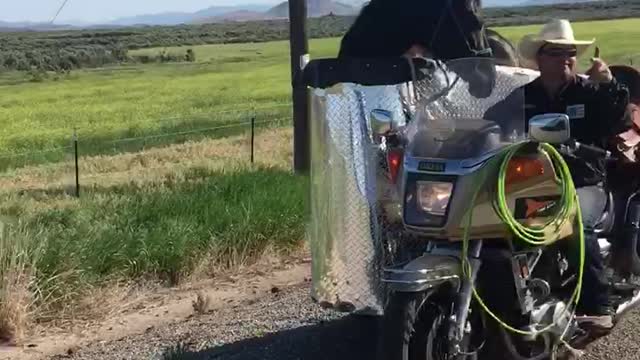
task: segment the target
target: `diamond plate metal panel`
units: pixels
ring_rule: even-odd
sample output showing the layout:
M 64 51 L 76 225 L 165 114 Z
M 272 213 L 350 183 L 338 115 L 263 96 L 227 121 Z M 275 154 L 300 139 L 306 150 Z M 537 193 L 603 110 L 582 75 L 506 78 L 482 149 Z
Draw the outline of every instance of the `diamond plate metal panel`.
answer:
M 379 280 L 383 254 L 381 242 L 382 224 L 379 218 L 381 213 L 378 202 L 380 187 L 384 158 L 379 158 L 377 145 L 372 141 L 371 128 L 368 115 L 374 108 L 382 108 L 392 112 L 399 125 L 404 125 L 405 109 L 402 97 L 402 86 L 361 86 L 353 84 L 339 84 L 327 89 L 315 89 L 311 91 L 311 146 L 312 152 L 311 175 L 311 220 L 308 234 L 313 254 L 313 298 L 322 303 L 348 311 L 381 313 L 383 300 L 383 290 Z
M 403 255 L 409 249 L 419 249 L 423 244 L 418 240 L 407 237 L 398 221 L 390 221 L 391 216 L 389 204 L 399 199 L 398 191 L 386 182 L 386 159 L 381 156 L 371 134 L 370 111 L 379 107 L 392 112 L 397 127 L 405 125 L 416 114 L 416 106 L 445 87 L 446 81 L 442 73 L 413 83 L 379 86 L 366 86 L 350 83 L 340 83 L 324 89 L 310 88 L 310 116 L 311 154 L 310 185 L 311 215 L 307 235 L 312 253 L 312 297 L 325 306 L 352 312 L 381 314 L 385 300 L 385 289 L 380 280 L 382 267 L 398 260 L 393 256 L 399 256 L 397 240 L 402 236 Z M 485 110 L 470 99 L 461 102 L 459 98 L 454 102 L 444 102 L 433 116 L 472 115 Z M 510 76 L 523 84 L 531 79 L 525 76 L 521 78 L 500 70 L 499 76 Z M 500 89 L 494 89 L 496 100 L 505 97 Z M 485 107 L 491 103 L 484 100 L 478 103 Z

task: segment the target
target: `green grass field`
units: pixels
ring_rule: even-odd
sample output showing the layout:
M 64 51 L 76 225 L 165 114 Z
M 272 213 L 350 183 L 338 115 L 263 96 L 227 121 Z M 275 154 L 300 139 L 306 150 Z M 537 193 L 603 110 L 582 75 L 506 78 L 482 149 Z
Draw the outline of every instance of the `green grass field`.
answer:
M 0 77 L 0 153 L 18 153 L 68 145 L 74 127 L 78 128 L 80 138 L 95 147 L 101 142 L 117 138 L 183 131 L 209 127 L 215 124 L 246 121 L 252 108 L 285 104 L 290 101 L 289 51 L 287 41 L 256 44 L 208 45 L 194 47 L 198 63 L 130 66 L 75 72 L 66 78 L 33 83 L 29 82 L 15 83 L 20 80 L 11 72 Z M 604 58 L 610 62 L 627 63 L 632 58 L 640 62 L 640 19 L 576 23 L 576 36 L 584 38 L 596 37 Z M 320 39 L 309 41 L 312 58 L 335 56 L 339 39 Z M 498 30 L 514 42 L 526 32 L 537 30 L 536 26 L 499 28 Z M 290 115 L 289 109 L 285 106 L 264 115 L 269 117 Z M 155 53 L 160 49 L 144 49 L 141 53 Z M 216 115 L 220 110 L 231 112 Z
M 254 258 L 266 249 L 288 250 L 302 243 L 305 223 L 305 179 L 290 175 L 292 141 L 290 128 L 266 129 L 257 134 L 255 168 L 247 167 L 249 152 L 247 127 L 226 131 L 197 132 L 154 139 L 112 143 L 115 139 L 189 131 L 249 120 L 254 107 L 259 115 L 256 120 L 283 119 L 286 125 L 290 116 L 289 43 L 285 42 L 195 46 L 196 63 L 143 65 L 76 71 L 64 77 L 32 83 L 27 75 L 13 72 L 0 75 L 0 169 L 17 165 L 26 167 L 0 174 L 0 215 L 19 220 L 11 236 L 24 241 L 0 241 L 5 247 L 21 243 L 22 248 L 0 249 L 0 274 L 5 279 L 0 289 L 9 289 L 16 264 L 23 263 L 36 279 L 31 285 L 41 304 L 52 311 L 68 305 L 88 290 L 112 280 L 145 278 L 178 281 L 206 263 L 213 267 L 231 265 Z M 610 63 L 640 62 L 640 18 L 575 24 L 577 38 L 597 38 L 603 57 Z M 5 157 L 1 154 L 18 154 L 69 145 L 73 129 L 78 128 L 80 147 L 81 199 L 66 196 L 67 188 L 73 183 L 72 170 L 70 160 L 70 150 L 34 155 Z M 338 39 L 310 40 L 311 58 L 336 56 Z M 497 29 L 514 42 L 527 31 L 537 31 L 538 25 Z M 136 52 L 154 54 L 162 49 L 143 49 Z M 53 162 L 46 166 L 26 166 L 38 162 Z
M 198 63 L 147 65 L 109 68 L 74 72 L 67 77 L 41 82 L 28 82 L 14 73 L 0 75 L 0 153 L 18 153 L 68 145 L 74 127 L 78 128 L 79 136 L 93 146 L 112 139 L 205 128 L 217 124 L 247 120 L 252 107 L 270 106 L 288 103 L 290 99 L 289 50 L 287 41 L 255 44 L 207 45 L 194 47 Z M 640 60 L 640 19 L 575 23 L 576 36 L 583 38 L 596 37 L 603 57 L 611 63 L 628 63 L 630 59 Z M 309 41 L 312 58 L 335 56 L 339 39 L 319 39 Z M 517 41 L 524 33 L 537 30 L 538 26 L 498 28 L 500 32 L 513 41 Z M 264 116 L 289 116 L 289 109 L 284 106 Z M 156 53 L 160 49 L 145 49 L 137 52 Z M 231 113 L 215 115 L 221 111 Z

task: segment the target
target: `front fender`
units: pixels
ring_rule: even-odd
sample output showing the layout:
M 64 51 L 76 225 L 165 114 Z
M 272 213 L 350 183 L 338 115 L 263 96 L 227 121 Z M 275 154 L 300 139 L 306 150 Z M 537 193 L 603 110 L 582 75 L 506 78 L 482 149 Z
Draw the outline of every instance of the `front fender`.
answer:
M 450 255 L 425 254 L 401 266 L 392 268 L 384 268 L 383 271 L 382 281 L 387 284 L 390 290 L 396 292 L 421 292 L 441 285 L 444 283 L 450 283 L 454 289 L 458 290 L 461 284 L 462 272 L 461 261 L 459 257 Z

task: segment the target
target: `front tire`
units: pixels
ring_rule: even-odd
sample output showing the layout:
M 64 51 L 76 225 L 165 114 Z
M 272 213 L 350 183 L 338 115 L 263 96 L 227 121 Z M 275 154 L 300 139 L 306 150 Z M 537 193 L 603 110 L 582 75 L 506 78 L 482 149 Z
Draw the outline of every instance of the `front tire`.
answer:
M 379 342 L 380 347 L 378 352 L 380 360 L 442 360 L 447 359 L 448 346 L 447 321 L 448 312 L 436 304 L 430 301 L 430 294 L 423 292 L 418 293 L 393 293 L 385 310 L 385 314 L 382 320 Z

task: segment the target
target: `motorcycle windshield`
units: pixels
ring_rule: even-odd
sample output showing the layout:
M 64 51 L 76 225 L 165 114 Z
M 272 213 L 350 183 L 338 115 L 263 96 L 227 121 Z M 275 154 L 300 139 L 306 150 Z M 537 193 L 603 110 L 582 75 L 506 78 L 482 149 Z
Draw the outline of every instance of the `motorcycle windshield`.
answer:
M 435 87 L 433 81 L 417 93 L 418 102 L 413 120 L 408 124 L 406 129 L 408 152 L 412 157 L 437 159 L 458 160 L 480 157 L 525 139 L 524 85 L 529 81 L 529 77 L 517 74 L 514 68 L 496 67 L 494 60 L 489 58 L 464 58 L 451 60 L 438 67 L 438 77 L 445 80 Z M 418 83 L 416 89 L 422 89 Z

